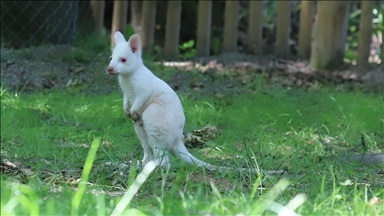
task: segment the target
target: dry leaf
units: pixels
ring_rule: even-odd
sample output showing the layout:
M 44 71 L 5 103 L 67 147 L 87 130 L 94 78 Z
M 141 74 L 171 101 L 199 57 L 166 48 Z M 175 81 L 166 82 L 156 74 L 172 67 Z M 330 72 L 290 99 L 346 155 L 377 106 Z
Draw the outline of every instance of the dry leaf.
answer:
M 378 205 L 383 203 L 383 200 L 377 197 L 374 197 L 370 199 L 368 203 L 369 203 L 370 206 L 373 206 Z
M 78 73 L 83 71 L 86 69 L 83 67 L 81 67 L 76 69 L 72 72 L 74 73 Z

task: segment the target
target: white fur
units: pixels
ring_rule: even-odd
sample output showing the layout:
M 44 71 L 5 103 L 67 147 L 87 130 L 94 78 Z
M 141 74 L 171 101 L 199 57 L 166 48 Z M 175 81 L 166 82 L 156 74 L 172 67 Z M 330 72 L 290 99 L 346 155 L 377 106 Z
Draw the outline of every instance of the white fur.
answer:
M 182 141 L 185 118 L 183 108 L 179 98 L 169 85 L 154 75 L 143 63 L 141 56 L 141 40 L 138 34 L 132 35 L 127 42 L 123 35 L 118 31 L 114 34 L 115 44 L 110 63 L 107 69 L 108 74 L 119 76 L 119 84 L 124 94 L 123 99 L 123 105 L 125 114 L 135 121 L 134 126 L 135 130 L 144 150 L 144 156 L 142 160 L 142 166 L 144 166 L 150 161 L 154 161 L 157 167 L 158 165 L 168 168 L 170 164 L 168 156 L 168 151 L 177 157 L 190 164 L 205 167 L 209 170 L 232 170 L 231 168 L 219 167 L 206 163 L 196 158 L 189 153 Z M 126 59 L 126 63 L 121 61 L 122 58 Z
M 119 75 L 119 83 L 124 94 L 123 99 L 123 105 L 125 113 L 135 119 L 134 127 L 138 137 L 141 141 L 144 152 L 144 156 L 142 162 L 143 167 L 151 160 L 155 160 L 156 164 L 167 168 L 171 165 L 169 163 L 168 152 L 169 152 L 189 163 L 194 163 L 200 166 L 207 164 L 197 159 L 190 154 L 185 147 L 182 141 L 185 118 L 183 108 L 177 95 L 168 84 L 154 75 L 143 63 L 141 57 L 140 36 L 136 34 L 130 37 L 128 43 L 120 32 L 116 32 L 114 36 L 115 40 L 115 45 L 110 63 L 108 68 L 113 68 L 113 74 Z M 121 62 L 121 58 L 127 58 L 125 63 Z M 131 47 L 137 50 L 133 53 Z

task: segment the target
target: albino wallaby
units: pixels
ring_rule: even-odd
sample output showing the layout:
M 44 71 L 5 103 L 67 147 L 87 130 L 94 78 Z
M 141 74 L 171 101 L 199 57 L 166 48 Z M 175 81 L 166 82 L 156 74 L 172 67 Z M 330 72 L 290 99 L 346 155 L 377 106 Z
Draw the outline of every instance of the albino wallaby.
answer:
M 235 171 L 240 169 L 212 165 L 202 161 L 190 154 L 182 141 L 185 117 L 182 105 L 179 98 L 169 85 L 152 73 L 143 63 L 141 56 L 141 39 L 138 34 L 134 34 L 127 41 L 121 32 L 117 31 L 114 35 L 115 44 L 107 71 L 108 75 L 118 75 L 120 86 L 124 94 L 123 99 L 123 106 L 125 114 L 130 118 L 134 120 L 134 128 L 141 143 L 144 151 L 144 156 L 142 160 L 142 166 L 144 166 L 150 161 L 154 161 L 156 165 L 166 168 L 170 168 L 170 162 L 168 156 L 168 152 L 181 159 L 189 164 L 194 164 L 200 167 L 204 167 L 211 171 L 216 170 L 221 172 L 226 171 Z M 241 170 L 259 173 L 260 171 L 256 169 L 241 169 Z M 273 174 L 283 173 L 282 171 L 270 171 L 266 173 Z

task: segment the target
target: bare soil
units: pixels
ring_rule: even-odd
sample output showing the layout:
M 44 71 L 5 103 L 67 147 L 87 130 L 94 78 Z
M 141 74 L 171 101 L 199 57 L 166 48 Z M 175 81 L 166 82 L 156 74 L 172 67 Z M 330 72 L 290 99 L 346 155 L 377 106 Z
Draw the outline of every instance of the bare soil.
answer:
M 193 90 L 210 94 L 222 95 L 224 93 L 242 93 L 244 89 L 239 87 L 249 85 L 257 75 L 263 74 L 269 83 L 289 88 L 298 87 L 307 89 L 315 87 L 319 84 L 334 84 L 342 86 L 346 90 L 361 89 L 365 91 L 384 94 L 384 66 L 374 65 L 365 68 L 348 65 L 333 71 L 314 71 L 309 66 L 308 61 L 295 59 L 289 60 L 280 59 L 268 56 L 258 56 L 236 53 L 232 54 L 225 54 L 203 58 L 197 58 L 190 61 L 166 62 L 158 63 L 164 65 L 157 68 L 176 67 L 177 72 L 163 78 L 161 70 L 153 72 L 164 79 L 177 91 L 188 91 Z M 3 87 L 11 91 L 28 93 L 45 90 L 67 90 L 84 91 L 90 93 L 111 93 L 119 90 L 118 84 L 115 77 L 109 76 L 104 72 L 108 62 L 108 56 L 87 57 L 77 56 L 75 48 L 62 45 L 48 45 L 44 46 L 16 50 L 1 48 L 1 82 Z

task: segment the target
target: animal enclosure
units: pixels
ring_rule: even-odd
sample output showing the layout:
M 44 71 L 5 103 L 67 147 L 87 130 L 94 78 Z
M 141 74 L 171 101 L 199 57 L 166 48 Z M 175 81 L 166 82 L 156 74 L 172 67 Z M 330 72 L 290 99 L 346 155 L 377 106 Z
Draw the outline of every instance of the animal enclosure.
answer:
M 195 37 L 189 39 L 197 42 L 191 47 L 196 50 L 194 56 L 199 57 L 210 56 L 213 43 L 219 44 L 218 52 L 241 52 L 260 55 L 271 54 L 281 58 L 286 58 L 294 56 L 310 60 L 312 67 L 319 69 L 331 69 L 342 64 L 345 56 L 347 38 L 351 37 L 346 33 L 354 26 L 350 26 L 348 19 L 354 14 L 359 13 L 357 57 L 356 62 L 360 65 L 368 65 L 375 57 L 377 63 L 384 57 L 382 34 L 383 4 L 379 1 L 363 1 L 359 2 L 345 1 L 205 1 L 196 1 L 188 4 L 196 6 L 196 20 L 190 26 L 183 24 L 183 14 L 191 14 L 186 1 L 116 1 L 112 2 L 102 1 L 59 1 L 55 3 L 48 1 L 1 1 L 2 47 L 12 47 L 17 48 L 48 43 L 59 44 L 71 44 L 82 27 L 99 35 L 113 33 L 118 30 L 124 32 L 129 24 L 135 32 L 140 34 L 143 40 L 143 48 L 148 51 L 154 50 L 159 17 L 164 17 L 165 23 L 160 49 L 165 58 L 174 59 L 178 57 L 181 30 L 192 33 Z M 262 20 L 269 12 L 265 6 L 273 3 L 277 5 L 277 9 L 275 28 L 273 32 L 275 38 L 272 44 L 266 44 L 265 33 L 266 20 Z M 291 38 L 292 22 L 291 17 L 293 13 L 299 14 L 298 38 Z M 218 28 L 222 29 L 222 37 L 213 42 L 212 32 Z M 222 21 L 220 27 L 212 24 L 218 12 L 221 16 Z M 246 19 L 247 29 L 243 35 L 239 30 L 240 23 L 243 27 Z M 292 45 L 297 45 L 297 54 L 292 52 Z M 377 26 L 378 32 L 373 34 L 373 25 Z M 374 44 L 372 38 L 376 38 Z M 113 41 L 111 37 L 111 46 Z

